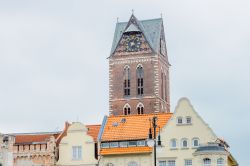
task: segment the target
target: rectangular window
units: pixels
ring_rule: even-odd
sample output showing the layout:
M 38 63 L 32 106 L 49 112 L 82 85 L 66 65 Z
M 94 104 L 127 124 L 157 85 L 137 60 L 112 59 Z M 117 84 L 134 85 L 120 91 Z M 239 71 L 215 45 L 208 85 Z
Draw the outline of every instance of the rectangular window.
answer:
M 192 160 L 187 160 L 186 158 L 185 162 L 185 166 L 192 166 Z
M 159 161 L 159 166 L 166 166 L 166 161 Z
M 168 160 L 167 164 L 168 162 L 168 165 L 166 166 L 175 166 L 175 160 Z
M 145 146 L 145 141 L 137 141 L 137 146 Z
M 80 146 L 72 146 L 72 159 L 75 160 L 80 160 L 82 157 L 82 147 Z
M 109 148 L 109 143 L 101 143 L 101 147 L 104 148 Z
M 191 124 L 191 117 L 186 117 L 186 122 L 187 124 Z
M 119 145 L 120 143 L 120 147 L 127 147 L 128 146 L 128 142 L 120 142 Z
M 110 142 L 110 147 L 118 147 L 118 142 Z
M 129 141 L 129 146 L 137 146 L 137 141 Z

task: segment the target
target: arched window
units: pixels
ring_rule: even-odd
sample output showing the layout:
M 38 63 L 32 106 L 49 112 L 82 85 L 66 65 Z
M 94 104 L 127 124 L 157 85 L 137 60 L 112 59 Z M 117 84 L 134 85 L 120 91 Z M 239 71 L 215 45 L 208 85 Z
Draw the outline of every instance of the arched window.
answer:
M 170 143 L 170 147 L 173 149 L 177 148 L 177 140 L 175 139 L 171 139 Z
M 133 161 L 134 162 L 131 162 L 127 165 L 130 166 L 138 166 L 138 164 L 137 163 Z
M 137 94 L 139 95 L 143 95 L 144 93 L 143 85 L 143 81 L 144 73 L 143 68 L 140 64 L 137 68 Z
M 203 166 L 211 166 L 211 159 L 207 158 L 203 159 Z
M 223 158 L 219 158 L 218 160 L 217 158 L 217 166 L 224 166 L 224 159 Z
M 197 138 L 193 138 L 192 141 L 192 146 L 194 147 L 198 147 L 199 145 L 199 139 Z
M 125 66 L 124 71 L 124 96 L 129 96 L 130 94 L 130 70 L 129 66 Z
M 131 109 L 129 105 L 130 104 L 126 104 L 123 109 L 124 116 L 125 115 L 130 115 L 131 111 Z
M 143 104 L 139 103 L 137 106 L 138 115 L 139 114 L 144 114 L 144 108 Z
M 165 99 L 165 91 L 164 86 L 165 88 L 164 81 L 164 75 L 162 71 L 161 73 L 161 98 L 164 99 Z
M 184 137 L 181 141 L 181 147 L 184 148 L 188 148 L 188 140 L 185 138 Z

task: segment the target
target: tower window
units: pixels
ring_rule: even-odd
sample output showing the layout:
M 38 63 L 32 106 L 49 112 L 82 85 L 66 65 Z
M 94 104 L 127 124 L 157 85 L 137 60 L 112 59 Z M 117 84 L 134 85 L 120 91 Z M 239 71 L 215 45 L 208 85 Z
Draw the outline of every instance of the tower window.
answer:
M 131 111 L 131 109 L 129 105 L 127 104 L 126 104 L 123 109 L 124 115 L 130 115 Z
M 138 114 L 144 114 L 144 107 L 141 103 L 139 104 L 138 104 L 137 108 Z
M 144 73 L 143 68 L 140 64 L 137 68 L 137 94 L 139 95 L 143 95 L 144 93 L 143 84 L 143 80 L 144 82 L 143 77 Z
M 124 69 L 124 96 L 129 96 L 130 94 L 130 70 L 129 66 L 126 66 Z

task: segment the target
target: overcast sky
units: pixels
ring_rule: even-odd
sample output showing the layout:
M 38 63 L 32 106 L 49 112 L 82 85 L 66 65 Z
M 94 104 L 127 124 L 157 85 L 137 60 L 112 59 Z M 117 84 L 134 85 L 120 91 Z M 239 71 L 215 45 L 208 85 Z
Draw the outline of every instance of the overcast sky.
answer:
M 219 137 L 223 137 L 231 146 L 231 152 L 242 166 L 249 165 L 250 147 L 249 143 L 250 137 L 250 56 L 250 0 L 244 0 L 128 0 L 124 1 L 110 0 L 93 0 L 89 1 L 77 0 L 43 0 L 39 1 L 13 0 L 0 0 L 0 133 L 54 131 L 63 129 L 64 121 L 80 121 L 86 124 L 100 124 L 104 115 L 108 113 L 108 57 L 110 52 L 117 16 L 120 21 L 128 21 L 132 9 L 136 10 L 134 15 L 140 20 L 144 19 L 159 18 L 162 12 L 164 22 L 169 60 L 172 65 L 170 71 L 171 109 L 173 111 L 179 98 L 184 96 L 190 99 L 195 109 L 212 128 Z

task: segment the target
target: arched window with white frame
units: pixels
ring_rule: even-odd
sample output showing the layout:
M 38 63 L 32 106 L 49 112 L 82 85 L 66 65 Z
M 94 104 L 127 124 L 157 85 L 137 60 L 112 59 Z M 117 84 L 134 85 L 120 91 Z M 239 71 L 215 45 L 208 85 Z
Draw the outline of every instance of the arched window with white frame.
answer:
M 199 147 L 200 142 L 199 144 L 199 138 L 193 138 L 192 141 L 192 147 L 196 148 Z
M 125 106 L 123 108 L 123 114 L 126 115 L 130 115 L 131 111 L 131 108 L 129 104 L 125 104 Z
M 181 141 L 181 148 L 188 148 L 188 139 L 186 138 L 182 138 Z
M 211 166 L 211 159 L 207 158 L 203 159 L 203 166 Z
M 217 158 L 217 166 L 224 166 L 224 159 L 223 158 L 219 158 L 218 160 Z
M 124 90 L 124 96 L 129 96 L 130 94 L 130 70 L 129 66 L 125 66 L 124 69 L 124 74 L 123 72 L 124 78 L 123 84 Z
M 138 65 L 137 68 L 136 72 L 137 74 L 136 73 L 137 77 L 137 95 L 143 95 L 144 94 L 144 90 L 143 85 L 144 87 L 143 83 L 144 85 L 144 79 L 143 81 L 144 75 L 144 71 L 142 65 Z
M 137 110 L 138 114 L 144 114 L 144 107 L 142 103 L 139 103 L 137 106 Z
M 177 139 L 174 138 L 170 140 L 170 148 L 172 149 L 176 149 L 177 147 Z

